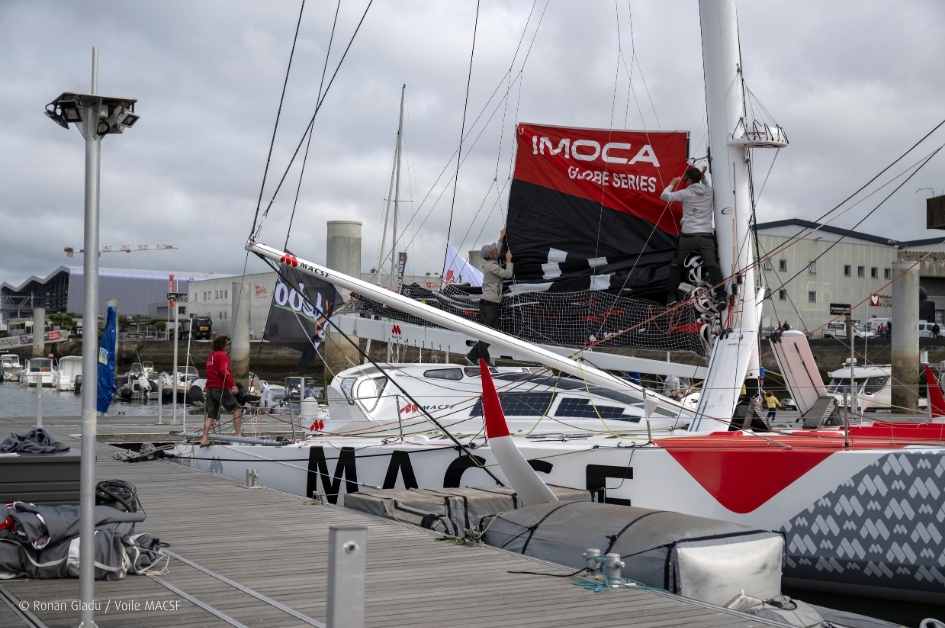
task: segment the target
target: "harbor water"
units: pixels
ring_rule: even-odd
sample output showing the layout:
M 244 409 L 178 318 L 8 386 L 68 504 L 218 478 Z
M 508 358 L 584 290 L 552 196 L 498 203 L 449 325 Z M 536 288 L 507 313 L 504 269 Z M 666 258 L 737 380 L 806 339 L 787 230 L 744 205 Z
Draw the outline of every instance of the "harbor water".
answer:
M 58 391 L 48 387 L 43 389 L 40 397 L 36 387 L 28 388 L 18 383 L 6 382 L 0 384 L 0 428 L 2 428 L 2 418 L 36 416 L 41 402 L 43 416 L 81 416 L 81 396 L 70 391 Z M 143 402 L 123 402 L 115 400 L 102 419 L 107 421 L 109 417 L 128 415 L 137 416 L 158 415 L 158 405 L 157 401 Z M 171 416 L 171 403 L 165 403 L 163 408 L 164 416 Z M 178 413 L 182 412 L 186 405 L 179 404 Z

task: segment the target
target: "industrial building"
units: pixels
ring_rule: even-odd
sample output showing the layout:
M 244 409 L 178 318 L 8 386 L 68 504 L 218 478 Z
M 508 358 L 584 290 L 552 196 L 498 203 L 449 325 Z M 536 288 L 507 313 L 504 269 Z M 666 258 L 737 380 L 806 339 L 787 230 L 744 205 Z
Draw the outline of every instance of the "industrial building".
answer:
M 817 335 L 824 324 L 833 318 L 829 313 L 830 303 L 847 303 L 854 306 L 853 318 L 864 321 L 872 317 L 891 317 L 890 299 L 892 292 L 893 268 L 900 251 L 945 251 L 945 237 L 903 241 L 799 219 L 789 219 L 759 224 L 756 228 L 758 252 L 763 259 L 762 270 L 769 296 L 764 305 L 761 328 L 772 328 L 784 322 L 796 329 L 808 330 Z M 923 264 L 919 286 L 934 304 L 934 321 L 942 324 L 945 319 L 945 278 Z M 880 295 L 879 304 L 874 307 L 869 299 L 872 294 Z
M 15 286 L 6 282 L 0 284 L 0 312 L 5 320 L 30 316 L 34 306 L 45 307 L 47 313 L 65 312 L 81 314 L 84 310 L 84 272 L 82 266 L 60 266 L 44 276 L 32 276 Z M 211 278 L 216 275 L 208 273 L 111 268 L 99 268 L 99 312 L 104 314 L 106 301 L 117 298 L 120 314 L 125 315 L 157 316 L 160 306 L 166 308 L 166 295 L 168 291 L 168 277 L 171 272 L 176 276 L 179 292 L 187 292 L 187 285 L 194 280 Z
M 187 291 L 188 313 L 193 316 L 204 316 L 212 318 L 213 334 L 230 334 L 232 330 L 234 296 L 239 294 L 241 275 L 219 276 L 190 282 Z M 250 317 L 250 338 L 255 339 L 262 339 L 276 282 L 276 274 L 272 272 L 245 275 L 244 279 L 251 300 Z
M 212 319 L 214 334 L 230 334 L 232 330 L 234 295 L 238 295 L 240 275 L 234 276 L 221 276 L 208 279 L 194 281 L 189 284 L 187 301 L 188 311 L 192 316 L 206 316 Z M 249 274 L 245 276 L 246 287 L 251 299 L 250 320 L 250 339 L 262 339 L 276 283 L 276 275 L 273 271 L 268 273 Z M 435 289 L 440 287 L 439 275 L 428 274 L 426 275 L 408 275 L 404 277 L 404 284 L 417 284 L 428 289 Z M 377 278 L 374 274 L 365 273 L 360 277 L 366 281 L 376 282 Z

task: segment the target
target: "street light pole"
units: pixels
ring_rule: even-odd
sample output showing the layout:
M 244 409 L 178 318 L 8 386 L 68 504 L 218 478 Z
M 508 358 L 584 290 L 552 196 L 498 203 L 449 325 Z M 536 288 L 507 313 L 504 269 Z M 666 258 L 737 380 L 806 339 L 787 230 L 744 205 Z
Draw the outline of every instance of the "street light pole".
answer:
M 95 478 L 97 415 L 98 266 L 100 258 L 96 253 L 84 257 L 84 317 L 86 328 L 82 342 L 83 367 L 81 464 L 80 471 L 80 570 L 81 628 L 91 628 L 97 625 L 94 620 L 94 570 L 95 548 L 94 540 Z M 93 101 L 83 108 L 81 130 L 85 140 L 84 249 L 95 252 L 99 251 L 99 207 L 101 140 L 97 127 L 100 117 L 100 103 Z M 91 95 L 96 92 L 96 50 L 92 48 Z
M 84 330 L 82 344 L 83 383 L 82 388 L 82 430 L 80 480 L 80 594 L 81 628 L 94 628 L 94 580 L 95 548 L 94 539 L 95 479 L 98 385 L 97 369 L 98 357 L 98 287 L 99 255 L 89 253 L 84 260 Z M 122 133 L 136 123 L 139 117 L 134 111 L 136 99 L 100 96 L 96 94 L 96 50 L 92 48 L 91 94 L 65 92 L 46 105 L 46 116 L 66 130 L 71 124 L 77 127 L 85 140 L 84 249 L 99 252 L 99 205 L 101 142 L 103 135 Z

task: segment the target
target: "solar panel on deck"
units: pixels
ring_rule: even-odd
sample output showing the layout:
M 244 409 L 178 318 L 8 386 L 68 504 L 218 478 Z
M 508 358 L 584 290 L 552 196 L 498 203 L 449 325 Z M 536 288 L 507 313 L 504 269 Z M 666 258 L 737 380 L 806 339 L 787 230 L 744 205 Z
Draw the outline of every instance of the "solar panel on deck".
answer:
M 628 419 L 634 421 L 639 421 L 639 418 L 634 416 L 625 416 L 625 407 L 620 407 L 595 405 L 589 399 L 583 398 L 562 398 L 554 415 L 558 417 L 589 418 L 616 419 Z
M 523 392 L 500 392 L 499 397 L 504 413 L 507 417 L 514 416 L 543 416 L 549 408 L 554 397 L 554 393 L 548 392 L 539 393 Z M 470 412 L 470 417 L 482 416 L 482 403 L 480 398 Z

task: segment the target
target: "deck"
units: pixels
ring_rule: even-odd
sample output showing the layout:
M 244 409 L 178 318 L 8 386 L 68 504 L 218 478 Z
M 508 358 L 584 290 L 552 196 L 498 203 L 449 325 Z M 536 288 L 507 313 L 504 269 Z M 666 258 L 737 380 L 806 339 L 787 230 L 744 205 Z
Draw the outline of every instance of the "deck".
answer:
M 236 482 L 166 461 L 123 463 L 112 459 L 116 449 L 102 442 L 98 446 L 97 479 L 120 478 L 135 483 L 149 518 L 138 529 L 158 535 L 176 555 L 165 576 L 130 576 L 118 582 L 96 582 L 97 620 L 99 626 L 289 626 L 324 625 L 326 608 L 329 525 L 367 526 L 366 626 L 454 627 L 551 626 L 613 627 L 618 625 L 719 627 L 777 625 L 659 591 L 628 588 L 594 593 L 575 585 L 570 579 L 508 573 L 513 569 L 564 574 L 567 569 L 486 546 L 469 546 L 439 540 L 429 531 L 264 488 L 246 488 Z M 79 614 L 73 603 L 79 596 L 79 580 L 0 580 L 0 626 L 76 626 Z M 100 420 L 101 429 L 159 433 L 168 429 L 149 418 L 121 416 Z M 79 417 L 47 417 L 44 424 L 58 437 L 78 447 Z M 0 419 L 0 433 L 29 428 L 32 419 Z M 11 607 L 23 603 L 33 615 L 32 623 Z

